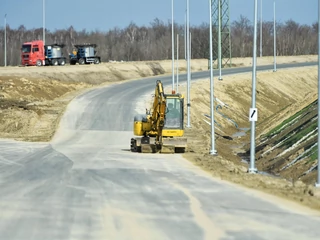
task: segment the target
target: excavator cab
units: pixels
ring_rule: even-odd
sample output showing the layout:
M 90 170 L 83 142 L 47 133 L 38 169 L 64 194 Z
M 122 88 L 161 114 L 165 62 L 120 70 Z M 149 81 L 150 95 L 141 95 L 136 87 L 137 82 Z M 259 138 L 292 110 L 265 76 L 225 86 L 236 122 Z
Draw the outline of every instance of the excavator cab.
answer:
M 166 137 L 177 137 L 183 136 L 184 131 L 184 99 L 182 95 L 178 94 L 172 94 L 168 95 L 165 95 L 166 101 L 166 113 L 165 124 L 163 130 L 163 136 Z

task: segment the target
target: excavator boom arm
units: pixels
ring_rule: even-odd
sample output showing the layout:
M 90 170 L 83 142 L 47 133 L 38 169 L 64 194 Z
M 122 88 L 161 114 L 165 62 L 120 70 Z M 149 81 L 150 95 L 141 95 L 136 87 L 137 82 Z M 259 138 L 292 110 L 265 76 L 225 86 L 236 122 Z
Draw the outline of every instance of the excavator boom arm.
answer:
M 158 79 L 156 83 L 155 94 L 154 99 L 152 117 L 151 115 L 152 123 L 152 130 L 156 131 L 157 133 L 156 138 L 156 142 L 160 144 L 162 143 L 162 131 L 165 124 L 166 104 L 166 99 L 164 95 L 164 91 L 162 82 Z

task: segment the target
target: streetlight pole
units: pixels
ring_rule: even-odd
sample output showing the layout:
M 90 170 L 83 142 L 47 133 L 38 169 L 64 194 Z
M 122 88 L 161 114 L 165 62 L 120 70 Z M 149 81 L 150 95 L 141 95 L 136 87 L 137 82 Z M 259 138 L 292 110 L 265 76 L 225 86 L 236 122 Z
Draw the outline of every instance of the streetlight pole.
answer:
M 260 5 L 260 57 L 262 57 L 262 25 L 263 27 L 262 20 L 263 22 L 262 17 L 262 13 L 263 5 L 262 7 L 263 1 L 264 0 L 261 0 Z
M 212 4 L 211 0 L 209 0 L 209 29 L 210 34 L 209 32 L 210 37 L 209 41 L 210 55 L 210 100 L 211 120 L 211 145 L 210 154 L 212 155 L 216 155 L 217 153 L 217 151 L 215 149 L 215 135 L 214 116 L 214 92 L 213 73 L 213 68 L 212 64 L 213 60 L 213 47 L 212 40 L 213 42 L 212 35 Z
M 277 71 L 276 67 L 277 69 L 276 60 L 277 49 L 276 44 L 276 4 L 274 0 L 274 70 L 272 71 L 276 72 Z
M 258 115 L 257 110 L 255 110 L 256 102 L 256 75 L 257 49 L 257 0 L 254 0 L 254 34 L 253 55 L 253 61 L 252 82 L 252 114 L 250 110 L 250 116 L 249 116 L 251 123 L 251 137 L 250 158 L 250 167 L 248 171 L 250 173 L 256 173 L 257 169 L 255 167 L 255 120 L 253 120 L 253 117 Z
M 187 0 L 187 127 L 189 128 L 191 127 L 190 120 L 190 81 L 191 83 L 190 78 L 191 78 L 190 73 L 190 31 L 189 10 L 189 0 Z
M 43 0 L 43 41 L 45 45 L 45 0 Z
M 190 49 L 189 47 L 190 55 L 190 77 L 191 75 L 191 66 L 192 52 L 192 34 L 191 31 L 189 35 L 190 39 Z
M 175 59 L 174 53 L 175 49 L 174 42 L 174 0 L 171 1 L 172 5 L 172 91 L 174 91 L 174 84 L 175 80 L 174 73 L 175 75 L 174 66 L 174 57 Z
M 219 17 L 218 22 L 218 47 L 219 63 L 219 80 L 222 80 L 222 75 L 221 71 L 222 66 L 220 65 L 222 65 L 221 60 L 222 62 L 221 45 L 221 0 L 219 0 L 218 3 L 219 7 L 218 5 L 218 19 Z
M 176 92 L 178 93 L 179 77 L 179 34 L 177 34 L 177 44 L 176 42 L 177 46 L 177 57 L 176 70 L 177 74 L 176 81 Z
M 320 0 L 318 2 L 318 165 L 317 170 L 318 168 L 317 177 L 317 181 L 315 185 L 316 187 L 320 187 L 320 160 L 319 162 L 320 156 L 320 116 L 320 106 L 319 102 L 320 98 L 320 61 L 320 24 Z
M 7 14 L 5 14 L 4 21 L 4 65 L 6 68 L 7 64 L 7 49 L 6 45 L 7 39 L 6 34 L 7 24 L 6 20 Z
M 185 60 L 187 60 L 187 13 L 185 10 L 185 19 L 184 34 L 184 44 L 185 56 Z

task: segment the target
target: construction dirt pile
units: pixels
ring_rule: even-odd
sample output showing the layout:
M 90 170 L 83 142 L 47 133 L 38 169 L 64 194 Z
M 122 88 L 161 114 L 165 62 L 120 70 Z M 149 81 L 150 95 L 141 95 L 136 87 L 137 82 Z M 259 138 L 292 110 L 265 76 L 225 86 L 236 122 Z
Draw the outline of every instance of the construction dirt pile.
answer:
M 56 128 L 61 116 L 70 100 L 74 97 L 76 93 L 80 93 L 80 90 L 90 87 L 90 84 L 80 83 L 71 83 L 52 80 L 43 81 L 42 79 L 16 77 L 12 76 L 8 77 L 0 76 L 0 138 L 12 138 L 17 140 L 30 141 L 49 141 L 55 133 Z
M 222 81 L 214 80 L 214 94 L 217 99 L 215 103 L 215 146 L 218 156 L 209 155 L 211 149 L 210 102 L 210 80 L 206 79 L 192 83 L 191 92 L 191 128 L 186 128 L 186 135 L 188 139 L 189 150 L 185 157 L 217 177 L 236 183 L 294 200 L 313 208 L 320 209 L 320 194 L 319 190 L 300 181 L 293 182 L 265 174 L 259 174 L 255 175 L 247 173 L 248 163 L 238 156 L 250 142 L 250 133 L 246 130 L 250 130 L 249 111 L 251 104 L 252 74 L 241 74 L 237 75 L 224 76 Z M 275 73 L 271 71 L 257 73 L 257 83 L 256 106 L 258 110 L 258 120 L 255 133 L 257 138 L 279 124 L 285 119 L 294 114 L 317 99 L 317 67 L 302 68 L 279 70 Z M 179 91 L 186 96 L 186 84 L 180 86 Z

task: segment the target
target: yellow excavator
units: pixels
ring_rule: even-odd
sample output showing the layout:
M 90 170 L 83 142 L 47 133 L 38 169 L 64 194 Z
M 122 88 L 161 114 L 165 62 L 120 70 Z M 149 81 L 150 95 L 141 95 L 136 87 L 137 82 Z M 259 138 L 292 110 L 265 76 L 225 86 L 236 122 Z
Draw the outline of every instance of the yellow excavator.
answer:
M 172 94 L 165 94 L 164 91 L 162 82 L 157 79 L 153 104 L 151 110 L 146 109 L 146 113 L 134 117 L 133 131 L 135 136 L 140 136 L 131 139 L 131 152 L 154 153 L 184 153 L 187 147 L 187 139 L 184 135 L 184 96 L 173 91 Z

